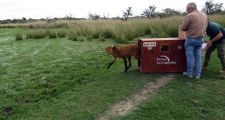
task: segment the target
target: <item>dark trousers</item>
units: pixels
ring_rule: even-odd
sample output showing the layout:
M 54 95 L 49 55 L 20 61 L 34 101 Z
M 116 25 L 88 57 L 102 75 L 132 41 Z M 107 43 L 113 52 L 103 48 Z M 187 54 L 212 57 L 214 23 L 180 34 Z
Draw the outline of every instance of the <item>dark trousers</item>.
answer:
M 222 42 L 218 44 L 211 44 L 213 45 L 206 50 L 205 59 L 204 66 L 208 66 L 208 65 L 212 52 L 215 51 L 216 48 L 218 53 L 218 59 L 219 57 L 222 67 L 222 69 L 225 70 L 225 47 L 224 49 L 225 42 Z

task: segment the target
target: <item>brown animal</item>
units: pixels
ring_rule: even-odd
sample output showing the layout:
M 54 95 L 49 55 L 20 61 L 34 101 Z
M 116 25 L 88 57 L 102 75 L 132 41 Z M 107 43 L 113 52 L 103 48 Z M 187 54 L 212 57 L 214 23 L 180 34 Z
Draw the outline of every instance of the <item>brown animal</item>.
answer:
M 114 64 L 116 62 L 117 58 L 122 58 L 124 60 L 125 70 L 124 72 L 127 73 L 127 71 L 131 66 L 131 60 L 132 56 L 136 59 L 138 59 L 139 55 L 138 52 L 139 48 L 138 50 L 138 45 L 134 44 L 129 44 L 131 45 L 121 46 L 114 46 L 108 47 L 105 49 L 107 53 L 113 56 L 114 58 L 112 62 L 108 64 L 107 70 L 108 69 L 112 66 L 110 65 Z M 128 58 L 129 66 L 127 66 L 127 65 L 127 60 Z

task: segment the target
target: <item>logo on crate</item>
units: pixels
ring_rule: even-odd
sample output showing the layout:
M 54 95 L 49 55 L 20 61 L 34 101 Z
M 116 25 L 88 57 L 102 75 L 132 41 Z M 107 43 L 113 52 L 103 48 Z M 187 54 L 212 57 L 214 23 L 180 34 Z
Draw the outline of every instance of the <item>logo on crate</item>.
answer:
M 176 64 L 176 62 L 174 61 L 170 61 L 170 58 L 168 56 L 162 55 L 158 57 L 157 58 L 157 64 Z

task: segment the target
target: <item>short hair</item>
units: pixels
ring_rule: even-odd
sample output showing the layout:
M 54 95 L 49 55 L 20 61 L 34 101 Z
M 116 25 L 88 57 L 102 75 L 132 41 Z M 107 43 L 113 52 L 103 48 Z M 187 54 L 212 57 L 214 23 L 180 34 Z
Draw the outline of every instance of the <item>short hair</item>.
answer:
M 197 10 L 197 5 L 195 4 L 197 3 L 191 2 L 189 3 L 188 3 L 187 7 L 194 9 L 192 10 Z

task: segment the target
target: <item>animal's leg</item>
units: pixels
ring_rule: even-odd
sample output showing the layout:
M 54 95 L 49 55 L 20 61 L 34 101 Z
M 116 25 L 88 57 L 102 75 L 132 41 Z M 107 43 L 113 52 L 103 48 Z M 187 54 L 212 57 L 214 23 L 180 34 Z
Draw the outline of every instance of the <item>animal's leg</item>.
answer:
M 117 58 L 114 57 L 113 61 L 107 65 L 109 66 L 107 68 L 108 70 L 111 66 L 111 65 L 115 63 Z
M 129 65 L 127 69 L 128 69 L 132 66 L 131 61 L 131 56 L 128 56 L 128 59 Z
M 125 67 L 125 73 L 127 73 L 127 62 L 126 57 L 123 58 Z

